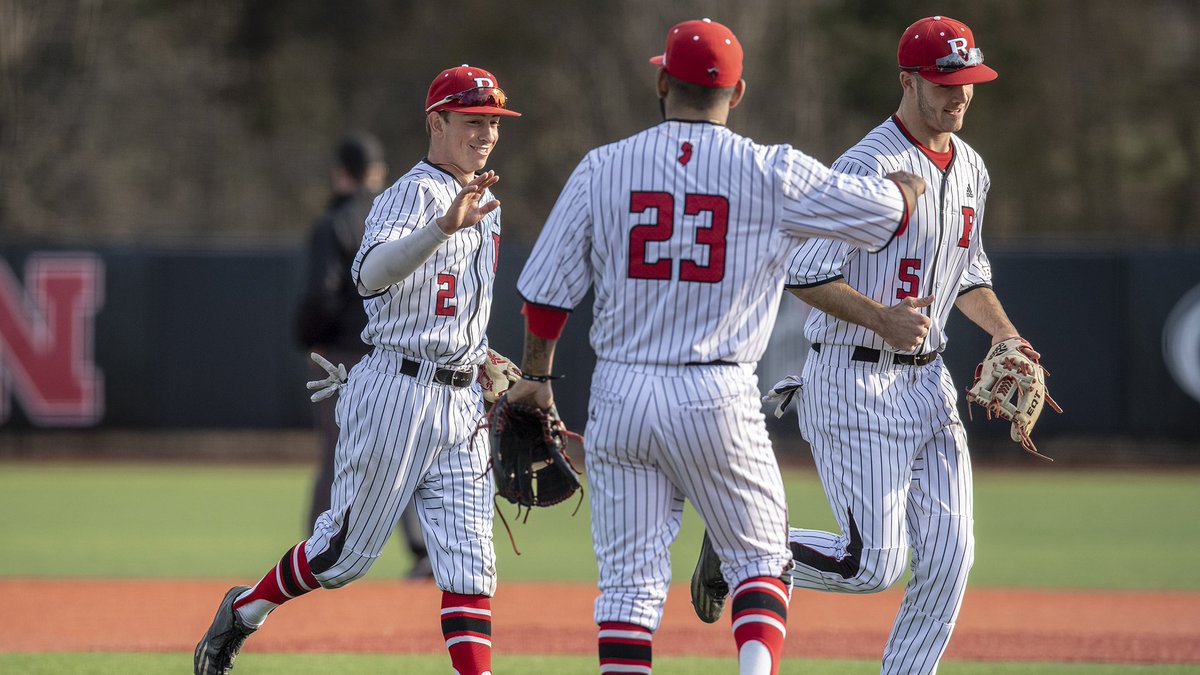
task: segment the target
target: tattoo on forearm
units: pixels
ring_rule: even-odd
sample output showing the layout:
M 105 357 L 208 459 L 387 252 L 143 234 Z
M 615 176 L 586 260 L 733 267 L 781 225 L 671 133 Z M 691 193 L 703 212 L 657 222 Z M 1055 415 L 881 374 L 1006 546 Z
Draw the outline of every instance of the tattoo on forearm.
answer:
M 546 340 L 527 333 L 524 348 L 522 369 L 531 371 L 540 369 L 549 370 L 553 353 L 552 347 Z

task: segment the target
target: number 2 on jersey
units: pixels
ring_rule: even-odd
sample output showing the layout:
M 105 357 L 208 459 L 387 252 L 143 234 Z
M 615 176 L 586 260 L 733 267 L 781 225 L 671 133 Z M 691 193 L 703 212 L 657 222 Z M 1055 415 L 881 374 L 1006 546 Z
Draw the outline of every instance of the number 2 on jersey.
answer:
M 436 298 L 435 315 L 440 316 L 454 316 L 456 313 L 456 304 L 453 302 L 456 294 L 456 275 L 447 273 L 441 273 L 437 275 L 438 290 Z
M 635 225 L 629 232 L 629 251 L 628 278 L 670 280 L 673 273 L 673 259 L 661 258 L 653 262 L 646 261 L 647 243 L 668 241 L 674 233 L 674 197 L 668 192 L 631 192 L 630 213 L 639 214 L 653 208 L 658 212 L 655 222 Z M 728 199 L 720 195 L 685 194 L 684 216 L 699 216 L 704 213 L 712 214 L 709 226 L 695 228 L 694 243 L 708 247 L 708 262 L 704 265 L 695 260 L 685 259 L 680 261 L 679 280 L 706 283 L 717 283 L 723 279 L 725 271 L 725 256 L 729 211 Z

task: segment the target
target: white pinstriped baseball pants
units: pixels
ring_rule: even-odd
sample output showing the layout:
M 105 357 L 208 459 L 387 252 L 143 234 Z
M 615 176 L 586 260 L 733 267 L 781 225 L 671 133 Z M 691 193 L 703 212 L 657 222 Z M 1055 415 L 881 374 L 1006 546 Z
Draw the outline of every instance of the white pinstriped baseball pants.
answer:
M 415 499 L 437 585 L 442 590 L 465 595 L 493 595 L 497 584 L 492 529 L 494 483 L 487 469 L 490 443 L 486 430 L 475 433 L 483 417 L 482 394 L 478 384 L 457 388 L 431 382 L 434 364 L 423 362 L 416 378 L 399 373 L 399 354 L 377 348 L 354 367 L 336 405 L 340 428 L 330 510 L 319 516 L 306 550 L 315 576 L 325 588 L 337 588 L 363 576 L 380 554 L 410 498 Z
M 851 361 L 851 348 L 823 344 L 820 353 L 810 353 L 805 365 L 799 410 L 802 434 L 811 445 L 815 462 L 841 534 L 792 528 L 789 537 L 797 562 L 792 574 L 795 587 L 850 593 L 873 593 L 889 587 L 902 576 L 911 550 L 912 575 L 885 650 L 881 673 L 933 673 L 949 641 L 962 602 L 974 554 L 972 474 L 965 433 L 955 406 L 957 392 L 940 356 L 925 367 L 890 363 L 891 353 L 884 352 L 880 364 Z
M 792 560 L 787 545 L 786 501 L 780 471 L 767 434 L 753 368 L 745 365 L 649 366 L 600 361 L 593 376 L 585 441 L 594 546 L 599 568 L 599 595 L 594 610 L 595 623 L 611 621 L 632 623 L 657 630 L 671 577 L 669 547 L 678 534 L 686 497 L 705 521 L 714 548 L 723 561 L 722 570 L 731 587 L 755 576 L 780 577 Z

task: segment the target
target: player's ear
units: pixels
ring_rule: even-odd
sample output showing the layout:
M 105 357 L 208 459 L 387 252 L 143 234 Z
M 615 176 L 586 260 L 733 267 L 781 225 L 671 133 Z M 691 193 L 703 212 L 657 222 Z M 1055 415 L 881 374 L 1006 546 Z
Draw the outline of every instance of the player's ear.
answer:
M 668 81 L 668 76 L 665 68 L 660 68 L 658 74 L 656 82 L 656 90 L 658 98 L 665 99 L 669 90 Z
M 436 112 L 431 112 L 427 114 L 426 123 L 426 129 L 430 136 L 439 135 L 444 131 L 444 120 L 441 115 Z
M 735 86 L 729 104 L 729 108 L 732 109 L 738 105 L 744 96 L 748 85 L 744 79 L 740 79 Z

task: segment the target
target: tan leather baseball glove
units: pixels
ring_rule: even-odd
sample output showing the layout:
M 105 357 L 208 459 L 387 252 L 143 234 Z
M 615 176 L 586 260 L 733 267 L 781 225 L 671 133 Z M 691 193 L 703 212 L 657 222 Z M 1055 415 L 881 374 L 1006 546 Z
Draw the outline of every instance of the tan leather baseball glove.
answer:
M 489 348 L 485 361 L 479 371 L 478 379 L 482 389 L 485 401 L 489 403 L 495 403 L 498 398 L 507 391 L 512 384 L 520 380 L 522 372 L 518 366 L 509 359 Z
M 1038 451 L 1031 437 L 1031 433 L 1041 413 L 1043 406 L 1047 404 L 1059 414 L 1063 410 L 1049 395 L 1045 381 L 1049 373 L 1040 363 L 1040 356 L 1024 338 L 1014 337 L 995 344 L 989 350 L 983 362 L 977 366 L 974 383 L 967 391 L 968 404 L 977 404 L 985 409 L 989 419 L 996 417 L 1011 422 L 1010 437 L 1028 452 L 1040 458 L 1054 461 Z

